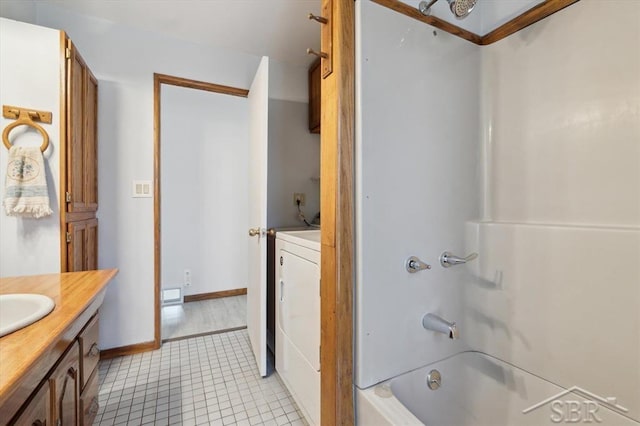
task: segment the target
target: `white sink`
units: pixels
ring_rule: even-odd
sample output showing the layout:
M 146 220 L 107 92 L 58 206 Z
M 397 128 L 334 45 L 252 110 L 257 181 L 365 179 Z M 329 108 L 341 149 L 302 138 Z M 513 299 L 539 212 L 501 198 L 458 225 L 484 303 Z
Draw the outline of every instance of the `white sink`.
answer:
M 5 294 L 0 296 L 0 337 L 27 326 L 41 319 L 50 313 L 56 305 L 50 297 L 38 294 Z

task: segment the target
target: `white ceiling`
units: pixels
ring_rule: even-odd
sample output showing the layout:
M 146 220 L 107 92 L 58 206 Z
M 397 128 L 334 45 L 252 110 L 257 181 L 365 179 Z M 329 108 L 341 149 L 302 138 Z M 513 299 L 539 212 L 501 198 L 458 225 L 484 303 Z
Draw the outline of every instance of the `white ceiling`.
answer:
M 166 34 L 179 39 L 196 43 L 226 48 L 260 56 L 266 55 L 280 61 L 296 65 L 306 66 L 314 60 L 306 54 L 306 48 L 320 49 L 320 24 L 307 19 L 308 13 L 318 14 L 320 9 L 320 0 L 108 0 L 38 0 L 38 2 L 52 4 L 80 14 L 92 16 L 131 27 Z

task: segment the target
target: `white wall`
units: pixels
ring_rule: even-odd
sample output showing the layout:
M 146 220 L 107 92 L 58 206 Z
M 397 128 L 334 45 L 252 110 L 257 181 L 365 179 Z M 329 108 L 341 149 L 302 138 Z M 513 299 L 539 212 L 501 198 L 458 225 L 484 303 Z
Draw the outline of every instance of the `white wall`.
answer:
M 312 221 L 315 215 L 319 211 L 320 197 L 320 183 L 318 179 L 320 174 L 320 135 L 310 133 L 308 129 L 308 103 L 270 99 L 269 105 L 269 148 L 268 209 L 267 218 L 268 226 L 277 228 L 306 226 L 298 218 L 297 208 L 293 202 L 293 193 L 305 193 L 306 204 L 302 209 L 308 222 Z
M 464 277 L 457 270 L 446 270 L 438 265 L 438 257 L 445 249 L 464 256 L 465 248 L 465 222 L 478 218 L 480 197 L 475 185 L 478 179 L 479 73 L 469 72 L 480 68 L 480 52 L 477 46 L 439 30 L 433 35 L 433 28 L 372 2 L 358 1 L 357 75 L 356 222 L 357 279 L 356 385 L 364 387 L 467 348 L 464 340 L 448 341 L 441 335 L 426 332 L 421 325 L 422 314 L 432 312 L 452 321 L 460 320 L 460 294 Z M 432 265 L 432 270 L 410 274 L 405 270 L 404 261 L 413 255 Z
M 248 100 L 245 98 L 163 84 L 161 99 L 162 163 L 161 167 L 162 189 L 162 287 L 182 287 L 185 269 L 191 269 L 192 285 L 184 288 L 184 295 L 199 294 L 247 287 L 247 248 L 246 235 L 248 224 Z
M 10 19 L 28 23 L 35 23 L 36 17 L 36 6 L 34 0 L 4 0 L 0 2 L 0 16 Z
M 59 179 L 60 115 L 60 32 L 7 19 L 0 18 L 0 104 L 23 107 L 52 112 L 52 124 L 41 124 L 50 136 L 50 145 L 45 154 L 45 165 L 50 205 L 54 213 L 46 218 L 30 219 L 6 216 L 3 207 L 0 213 L 0 276 L 28 275 L 59 272 L 60 268 Z M 22 125 L 11 132 L 10 138 L 15 144 L 23 146 L 39 146 L 42 142 L 41 135 Z M 2 145 L 0 149 L 0 198 L 4 198 L 4 179 L 9 151 Z M 0 129 L 5 129 L 13 120 L 0 117 Z
M 640 25 L 640 3 L 621 0 L 609 2 L 584 0 L 496 44 L 471 50 L 481 53 L 481 63 L 474 67 L 467 64 L 474 53 L 454 44 L 442 50 L 433 39 L 416 40 L 425 31 L 414 26 L 410 19 L 380 9 L 369 2 L 360 2 L 359 35 L 364 35 L 359 62 L 361 69 L 371 71 L 360 81 L 360 125 L 358 209 L 357 385 L 365 387 L 397 374 L 399 366 L 408 371 L 464 349 L 480 350 L 566 388 L 576 385 L 600 395 L 615 397 L 633 419 L 640 419 L 640 118 Z M 466 149 L 479 149 L 483 175 L 472 187 L 479 194 L 476 219 L 462 221 L 456 199 L 430 192 L 431 182 L 441 182 L 442 193 L 465 191 L 459 176 L 466 176 L 464 159 L 444 174 L 439 166 L 449 160 L 441 132 L 462 132 L 473 122 L 454 88 L 440 91 L 424 84 L 426 79 L 446 86 L 450 80 L 465 85 L 469 79 L 456 74 L 456 70 L 481 70 L 475 91 L 470 87 L 468 100 L 476 104 L 475 136 Z M 433 240 L 441 237 L 436 229 L 426 232 L 422 222 L 437 224 L 457 221 L 467 229 L 461 247 L 452 242 L 453 251 L 480 253 L 476 262 L 447 270 L 438 266 L 437 253 L 429 253 Z M 461 339 L 455 343 L 416 324 L 427 309 L 459 324 Z M 409 276 L 399 264 L 406 255 L 422 252 L 434 268 Z M 389 74 L 375 68 L 382 57 L 398 66 L 392 77 L 401 98 L 388 89 Z M 459 121 L 429 119 L 439 111 L 435 105 L 425 112 L 421 104 L 439 103 L 439 109 L 461 113 Z M 422 157 L 422 163 L 399 159 L 400 150 Z M 432 216 L 445 202 L 450 214 L 443 220 Z M 420 190 L 408 198 L 403 187 L 415 185 Z M 379 108 L 384 103 L 387 113 L 383 124 Z M 441 73 L 448 69 L 451 75 L 442 81 Z M 396 187 L 404 203 L 389 189 Z M 439 150 L 423 152 L 435 143 Z M 394 134 L 394 149 L 387 146 Z M 425 69 L 431 59 L 440 61 Z M 382 205 L 396 206 L 384 212 Z M 381 174 L 388 167 L 395 173 Z
M 640 212 L 640 3 L 621 0 L 606 2 L 584 0 L 498 43 L 483 48 L 482 84 L 489 89 L 483 99 L 483 113 L 492 132 L 485 142 L 487 191 L 483 223 L 469 225 L 470 245 L 476 244 L 481 256 L 473 269 L 476 279 L 469 281 L 465 312 L 468 323 L 475 325 L 466 339 L 472 346 L 567 388 L 576 384 L 599 395 L 614 396 L 636 421 L 640 418 Z
M 249 87 L 260 59 L 255 56 L 202 46 L 72 13 L 47 4 L 37 4 L 37 24 L 66 30 L 99 81 L 99 220 L 99 268 L 118 267 L 120 272 L 110 285 L 101 312 L 101 347 L 105 349 L 139 343 L 153 340 L 154 313 L 153 302 L 153 199 L 131 198 L 131 182 L 137 179 L 151 180 L 153 176 L 153 72 L 244 88 Z M 282 85 L 273 97 L 289 99 L 305 98 L 300 83 L 289 87 Z M 282 65 L 281 69 L 289 75 L 306 74 L 306 69 L 296 67 L 288 68 Z M 296 81 L 307 79 L 301 75 Z

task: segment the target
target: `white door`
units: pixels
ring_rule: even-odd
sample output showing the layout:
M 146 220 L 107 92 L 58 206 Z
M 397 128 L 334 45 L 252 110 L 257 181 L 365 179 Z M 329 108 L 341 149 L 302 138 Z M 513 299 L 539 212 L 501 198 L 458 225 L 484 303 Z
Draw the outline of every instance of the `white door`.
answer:
M 261 376 L 267 376 L 266 353 L 267 349 L 266 336 L 266 253 L 267 241 L 266 237 L 267 215 L 267 174 L 268 140 L 268 100 L 269 62 L 268 57 L 263 57 L 258 68 L 249 92 L 249 131 L 250 135 L 249 154 L 249 232 L 248 241 L 249 245 L 247 266 L 249 270 L 247 293 L 247 326 L 251 344 Z

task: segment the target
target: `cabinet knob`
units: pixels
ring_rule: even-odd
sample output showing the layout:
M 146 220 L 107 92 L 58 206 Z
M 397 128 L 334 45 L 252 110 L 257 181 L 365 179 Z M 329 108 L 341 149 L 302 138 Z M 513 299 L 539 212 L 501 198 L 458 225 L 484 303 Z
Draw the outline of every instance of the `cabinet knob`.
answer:
M 97 345 L 97 343 L 94 343 L 90 348 L 88 354 L 91 356 L 98 356 L 100 353 L 100 351 Z
M 32 424 L 32 426 L 46 426 L 46 420 L 44 421 L 37 419 Z

